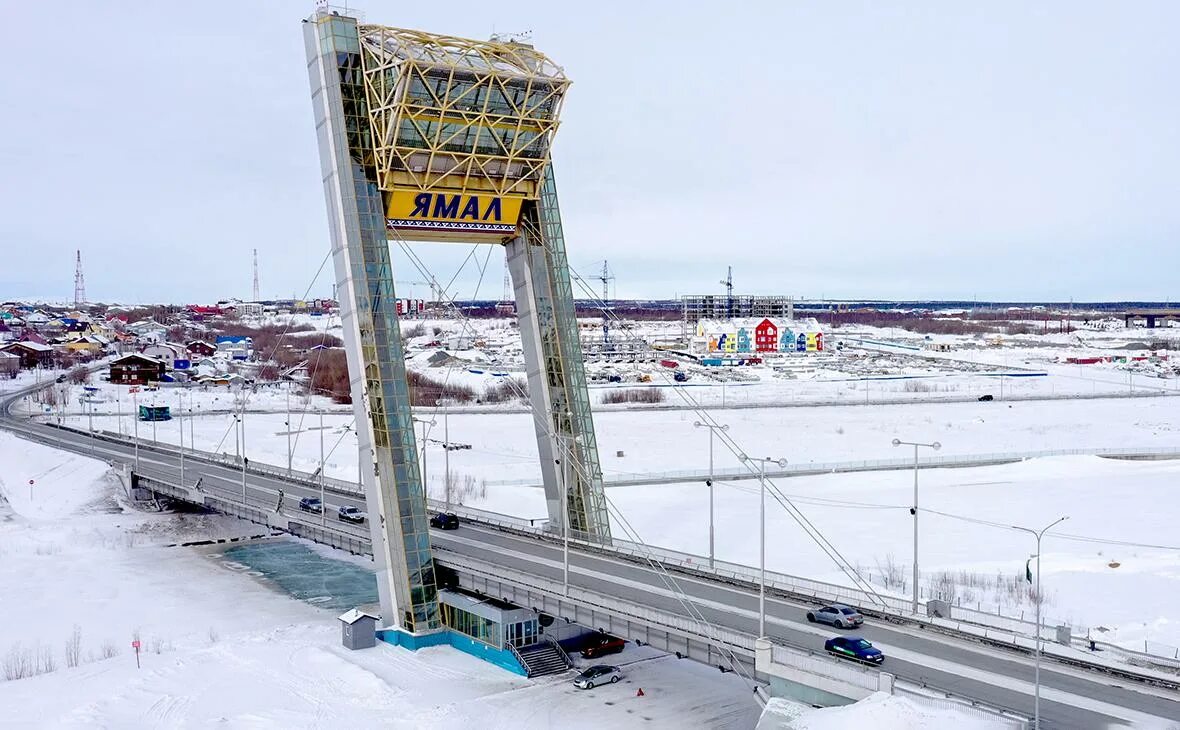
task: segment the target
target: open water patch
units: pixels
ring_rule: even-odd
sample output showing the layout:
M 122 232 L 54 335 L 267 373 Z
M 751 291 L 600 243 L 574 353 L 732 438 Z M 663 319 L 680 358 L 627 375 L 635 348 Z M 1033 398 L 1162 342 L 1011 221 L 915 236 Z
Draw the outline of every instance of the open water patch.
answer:
M 296 598 L 320 607 L 335 610 L 345 610 L 378 602 L 376 578 L 373 572 L 350 562 L 327 557 L 297 542 L 285 541 L 266 541 L 232 546 L 222 553 L 224 563 L 239 571 L 248 570 L 247 575 L 259 574 L 272 582 L 284 592 Z

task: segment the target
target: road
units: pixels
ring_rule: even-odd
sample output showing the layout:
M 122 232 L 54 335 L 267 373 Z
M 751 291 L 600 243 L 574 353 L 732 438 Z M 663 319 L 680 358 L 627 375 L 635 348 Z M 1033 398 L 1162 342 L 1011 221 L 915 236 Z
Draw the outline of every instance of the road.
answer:
M 1033 664 L 1028 656 L 949 637 L 912 626 L 870 620 L 857 632 L 881 648 L 887 656 L 885 669 L 900 677 L 1032 716 Z M 1041 671 L 1043 728 L 1093 730 L 1153 717 L 1180 722 L 1180 694 L 1046 661 Z M 485 560 L 494 555 L 497 564 L 559 582 L 562 578 L 562 544 L 467 523 L 455 532 L 431 531 L 440 562 L 462 569 L 465 556 Z M 663 584 L 662 573 L 626 557 L 586 553 L 571 549 L 571 584 L 679 615 L 686 615 L 678 597 Z M 753 636 L 757 629 L 757 591 L 752 588 L 678 574 L 678 588 L 695 603 L 708 622 Z M 782 643 L 822 652 L 823 641 L 836 631 L 805 622 L 805 605 L 771 595 L 767 602 L 769 635 Z M 6 415 L 1 425 L 113 463 L 133 463 L 133 446 L 90 439 L 86 434 L 57 429 Z M 202 488 L 225 498 L 241 499 L 243 474 L 239 468 L 187 458 L 184 483 L 191 485 L 200 479 Z M 288 510 L 301 496 L 320 496 L 316 487 L 249 472 L 245 479 L 249 503 L 274 507 L 279 489 L 286 493 Z M 141 449 L 138 470 L 143 476 L 174 483 L 180 481 L 178 455 Z M 365 507 L 363 501 L 327 492 L 327 521 L 345 531 L 368 538 L 368 529 L 336 522 L 334 509 L 341 504 Z

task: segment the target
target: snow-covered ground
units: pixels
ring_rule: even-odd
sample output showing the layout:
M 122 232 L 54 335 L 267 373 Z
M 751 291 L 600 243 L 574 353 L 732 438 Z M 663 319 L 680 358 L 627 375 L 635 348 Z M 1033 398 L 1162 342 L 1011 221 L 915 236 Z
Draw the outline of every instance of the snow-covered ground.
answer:
M 413 652 L 387 645 L 354 653 L 340 648 L 336 614 L 286 596 L 260 578 L 236 571 L 211 548 L 164 547 L 178 540 L 256 532 L 257 527 L 233 519 L 141 513 L 126 506 L 105 464 L 0 434 L 0 617 L 0 727 L 228 727 L 253 728 L 342 727 L 446 728 L 753 727 L 760 711 L 741 680 L 698 664 L 632 647 L 617 658 L 627 677 L 622 683 L 582 693 L 564 677 L 528 680 L 446 647 Z M 130 644 L 141 640 L 140 668 Z

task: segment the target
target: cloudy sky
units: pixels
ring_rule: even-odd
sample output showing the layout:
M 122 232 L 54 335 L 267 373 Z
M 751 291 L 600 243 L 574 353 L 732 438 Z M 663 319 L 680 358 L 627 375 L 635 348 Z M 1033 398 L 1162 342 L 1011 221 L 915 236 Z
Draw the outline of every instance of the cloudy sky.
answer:
M 1180 4 L 1168 2 L 804 3 L 475 2 L 368 3 L 367 21 L 472 37 L 522 29 L 574 79 L 554 154 L 571 263 L 587 277 L 609 260 L 618 297 L 665 297 L 716 290 L 730 264 L 738 291 L 835 298 L 1180 299 L 1180 43 Z M 5 2 L 0 129 L 0 297 L 72 298 L 74 251 L 81 248 L 90 300 L 198 302 L 251 294 L 251 249 L 258 248 L 264 298 L 330 294 L 331 266 L 314 278 L 329 246 L 300 27 L 312 3 L 255 1 L 223 4 L 56 0 L 50 4 Z M 471 247 L 434 244 L 419 248 L 437 277 L 449 281 Z M 495 298 L 501 292 L 502 252 L 495 250 L 478 294 Z M 453 285 L 460 298 L 474 295 L 478 277 L 470 263 Z M 403 266 L 406 282 L 422 279 Z

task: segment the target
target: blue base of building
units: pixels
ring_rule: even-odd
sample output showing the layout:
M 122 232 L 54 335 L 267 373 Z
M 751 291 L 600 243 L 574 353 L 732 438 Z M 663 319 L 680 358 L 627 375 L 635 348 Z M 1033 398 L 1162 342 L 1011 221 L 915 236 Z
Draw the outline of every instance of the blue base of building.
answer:
M 431 646 L 447 645 L 519 675 L 527 676 L 526 670 L 509 650 L 496 648 L 473 639 L 461 633 L 448 629 L 432 633 L 415 635 L 398 629 L 384 629 L 376 632 L 378 639 L 394 645 L 401 646 L 412 651 Z

